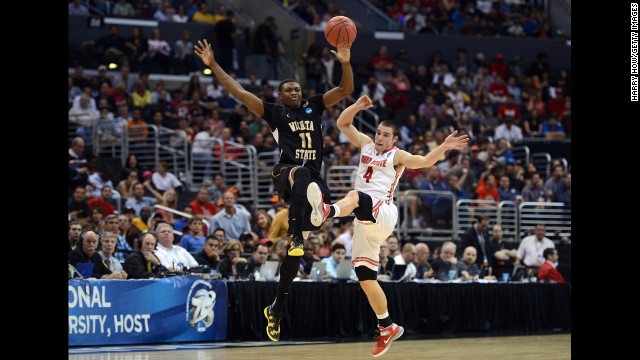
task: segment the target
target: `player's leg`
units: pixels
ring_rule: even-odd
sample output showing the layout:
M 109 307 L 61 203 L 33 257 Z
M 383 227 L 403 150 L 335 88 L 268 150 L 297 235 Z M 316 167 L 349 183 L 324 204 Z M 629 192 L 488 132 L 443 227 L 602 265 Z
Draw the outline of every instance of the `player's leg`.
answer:
M 282 263 L 279 271 L 280 275 L 277 291 L 276 298 L 272 304 L 264 309 L 264 315 L 267 319 L 268 323 L 266 329 L 268 337 L 273 341 L 278 341 L 280 336 L 280 321 L 284 313 L 284 304 L 293 280 L 297 274 L 301 260 L 301 256 L 285 256 Z M 289 179 L 292 167 L 284 165 L 277 165 L 272 175 L 274 186 L 283 200 L 289 201 L 291 194 L 291 183 Z
M 402 336 L 404 329 L 392 321 L 389 315 L 386 296 L 377 280 L 377 272 L 379 265 L 379 258 L 380 246 L 392 231 L 397 219 L 397 209 L 394 204 L 378 203 L 373 206 L 366 204 L 369 209 L 369 217 L 375 222 L 357 220 L 354 228 L 353 239 L 352 260 L 361 287 L 365 293 L 370 304 L 378 320 L 378 329 L 380 333 L 377 344 L 372 351 L 372 356 L 377 357 L 383 355 L 389 348 L 392 342 Z M 355 214 L 364 218 L 367 214 Z M 361 206 L 363 211 L 365 206 Z
M 305 208 L 307 204 L 306 196 L 308 187 L 311 181 L 311 173 L 309 169 L 301 166 L 297 166 L 292 169 L 289 175 L 289 182 L 291 186 L 291 193 L 289 215 L 289 226 L 293 239 L 293 243 L 288 252 L 289 256 L 296 256 L 300 257 L 304 254 L 303 247 L 304 238 L 302 233 L 304 220 Z
M 373 207 L 372 198 L 367 194 L 358 191 L 352 190 L 343 198 L 331 205 L 325 203 L 319 188 L 315 183 L 311 183 L 307 190 L 307 198 L 312 210 L 310 219 L 313 225 L 319 226 L 328 218 L 340 217 L 347 216 L 353 212 L 358 219 L 376 222 L 370 215 Z

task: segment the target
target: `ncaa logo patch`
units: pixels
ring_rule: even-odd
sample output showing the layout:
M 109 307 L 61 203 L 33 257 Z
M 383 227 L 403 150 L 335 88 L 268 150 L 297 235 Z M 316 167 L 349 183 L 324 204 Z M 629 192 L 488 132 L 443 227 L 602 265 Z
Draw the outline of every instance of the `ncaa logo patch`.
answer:
M 305 111 L 305 113 L 310 114 L 312 113 L 312 109 L 310 108 L 306 108 Z
M 203 332 L 212 325 L 214 318 L 214 308 L 216 300 L 216 293 L 211 290 L 211 284 L 202 280 L 198 280 L 192 285 L 187 297 L 186 312 L 186 319 L 191 326 L 198 332 Z

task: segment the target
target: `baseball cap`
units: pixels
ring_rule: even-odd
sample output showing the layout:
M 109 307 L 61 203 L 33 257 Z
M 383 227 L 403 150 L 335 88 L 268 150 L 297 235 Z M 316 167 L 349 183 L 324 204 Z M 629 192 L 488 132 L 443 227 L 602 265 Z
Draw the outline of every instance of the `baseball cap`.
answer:
M 151 171 L 147 170 L 143 172 L 143 176 L 144 178 L 149 177 L 151 177 L 153 173 Z
M 273 242 L 271 240 L 264 238 L 259 241 L 259 244 L 268 246 L 268 247 L 272 246 Z

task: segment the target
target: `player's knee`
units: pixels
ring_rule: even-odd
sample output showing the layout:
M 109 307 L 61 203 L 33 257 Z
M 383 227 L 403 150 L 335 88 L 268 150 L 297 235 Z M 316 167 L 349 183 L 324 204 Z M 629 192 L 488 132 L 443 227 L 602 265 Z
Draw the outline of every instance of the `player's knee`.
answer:
M 300 179 L 305 180 L 303 179 L 310 178 L 311 173 L 309 169 L 305 167 L 296 167 L 294 173 L 294 180 L 297 181 Z
M 361 265 L 355 268 L 355 272 L 357 277 L 359 281 L 373 280 L 377 280 L 377 272 L 365 266 Z

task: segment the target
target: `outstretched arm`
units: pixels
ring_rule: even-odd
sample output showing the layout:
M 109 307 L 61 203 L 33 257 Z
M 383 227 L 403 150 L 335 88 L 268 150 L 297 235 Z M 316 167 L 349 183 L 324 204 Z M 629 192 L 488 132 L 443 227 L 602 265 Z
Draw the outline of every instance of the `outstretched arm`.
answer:
M 445 141 L 436 148 L 424 156 L 417 155 L 413 155 L 405 151 L 399 151 L 395 158 L 395 165 L 403 165 L 408 168 L 415 169 L 429 167 L 433 166 L 442 156 L 447 150 L 463 150 L 467 145 L 469 138 L 466 134 L 459 137 L 454 136 L 459 132 L 456 130 L 445 139 Z
M 350 45 L 337 47 L 337 51 L 331 49 L 331 52 L 341 64 L 342 72 L 341 82 L 338 86 L 330 90 L 323 95 L 323 101 L 326 107 L 332 106 L 344 98 L 352 94 L 354 89 L 353 73 L 350 64 Z
M 264 107 L 262 101 L 255 95 L 247 91 L 234 79 L 223 70 L 215 60 L 211 45 L 206 39 L 204 40 L 198 40 L 198 44 L 194 45 L 194 52 L 213 72 L 213 73 L 223 86 L 226 89 L 237 99 L 243 103 L 253 113 L 260 117 L 264 114 Z
M 361 110 L 367 109 L 373 106 L 371 99 L 366 95 L 361 97 L 353 104 L 348 107 L 342 112 L 337 120 L 337 125 L 340 131 L 344 133 L 344 134 L 355 147 L 360 148 L 368 143 L 372 142 L 371 138 L 361 133 L 352 124 L 355 115 Z

